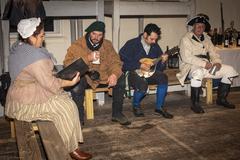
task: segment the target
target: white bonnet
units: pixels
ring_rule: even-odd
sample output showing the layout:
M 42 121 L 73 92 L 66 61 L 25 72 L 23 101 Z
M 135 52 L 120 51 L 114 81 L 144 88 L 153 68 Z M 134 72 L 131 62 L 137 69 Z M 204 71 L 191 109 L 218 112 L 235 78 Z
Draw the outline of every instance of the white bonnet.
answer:
M 38 27 L 41 21 L 41 19 L 39 18 L 30 18 L 28 19 L 23 19 L 18 23 L 17 28 L 18 33 L 22 36 L 21 37 L 25 39 L 26 38 L 30 37 L 30 36 L 36 31 L 37 25 Z

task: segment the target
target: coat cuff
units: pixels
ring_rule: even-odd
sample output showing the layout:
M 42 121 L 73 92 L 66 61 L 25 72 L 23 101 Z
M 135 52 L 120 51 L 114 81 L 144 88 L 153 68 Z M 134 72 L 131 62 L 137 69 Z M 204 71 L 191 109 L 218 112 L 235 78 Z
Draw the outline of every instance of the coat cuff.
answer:
M 115 70 L 113 71 L 112 71 L 110 75 L 113 74 L 115 74 L 118 80 L 123 73 L 121 70 Z
M 222 63 L 221 59 L 216 59 L 211 62 L 213 63 L 218 63 L 222 64 Z

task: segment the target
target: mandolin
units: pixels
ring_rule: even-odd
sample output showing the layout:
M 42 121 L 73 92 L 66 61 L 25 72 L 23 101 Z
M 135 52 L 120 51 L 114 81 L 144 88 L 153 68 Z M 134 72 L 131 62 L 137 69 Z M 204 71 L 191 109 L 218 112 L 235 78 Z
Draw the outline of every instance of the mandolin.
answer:
M 158 62 L 162 60 L 162 57 L 157 57 L 159 58 L 150 59 L 152 58 L 143 58 L 138 61 L 142 64 L 146 64 L 151 65 L 150 69 L 147 71 L 140 69 L 136 69 L 135 72 L 141 77 L 148 78 L 150 77 L 155 73 Z M 178 46 L 176 46 L 166 51 L 165 54 L 171 55 L 175 55 L 179 54 L 179 50 Z

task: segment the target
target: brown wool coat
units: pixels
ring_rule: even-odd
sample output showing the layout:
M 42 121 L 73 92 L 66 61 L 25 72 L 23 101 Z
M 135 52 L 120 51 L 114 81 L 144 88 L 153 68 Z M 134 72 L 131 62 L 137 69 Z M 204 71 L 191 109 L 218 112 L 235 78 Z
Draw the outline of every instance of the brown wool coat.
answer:
M 119 56 L 114 49 L 111 42 L 107 40 L 104 39 L 101 48 L 99 49 L 100 55 L 100 64 L 93 64 L 87 60 L 87 55 L 92 52 L 87 46 L 85 38 L 85 36 L 84 36 L 74 42 L 68 49 L 65 58 L 64 62 L 64 66 L 68 66 L 70 64 L 75 60 L 81 57 L 89 67 L 91 71 L 92 70 L 97 70 L 100 74 L 100 80 L 98 81 L 93 81 L 87 76 L 86 76 L 88 84 L 93 88 L 95 88 L 100 84 L 107 84 L 107 80 L 108 78 L 111 74 L 115 74 L 118 79 L 122 74 L 122 63 Z

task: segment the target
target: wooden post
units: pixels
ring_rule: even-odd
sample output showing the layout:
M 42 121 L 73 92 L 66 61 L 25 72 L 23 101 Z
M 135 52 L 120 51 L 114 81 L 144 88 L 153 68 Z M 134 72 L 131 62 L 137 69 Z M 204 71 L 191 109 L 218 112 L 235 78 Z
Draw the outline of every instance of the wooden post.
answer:
M 138 28 L 139 26 L 138 31 L 139 34 L 143 33 L 144 29 L 144 18 L 140 17 L 142 18 L 138 18 Z
M 82 19 L 78 19 L 77 22 L 77 39 L 78 39 L 83 36 L 84 33 L 83 28 L 83 20 Z
M 76 20 L 75 19 L 71 19 L 70 21 L 70 25 L 71 37 L 71 42 L 72 44 L 75 40 L 76 42 L 77 37 L 76 36 Z
M 10 43 L 10 38 L 9 34 L 10 36 L 9 29 L 9 21 L 7 20 L 2 20 L 2 18 L 0 15 L 0 22 L 1 20 L 0 26 L 1 24 L 0 31 L 0 35 L 1 39 L 0 37 L 1 42 L 0 43 L 2 43 L 0 49 L 0 53 L 1 61 L 0 63 L 2 63 L 0 68 L 1 68 L 0 72 L 1 74 L 1 71 L 7 72 L 8 70 L 8 59 Z M 7 2 L 7 0 L 1 0 L 0 3 L 0 7 L 1 15 L 3 15 L 4 9 Z
M 104 0 L 97 0 L 97 14 L 96 12 L 97 16 L 97 20 L 104 22 Z
M 188 8 L 189 13 L 188 14 L 187 19 L 189 19 L 194 16 L 196 15 L 196 0 L 190 0 L 188 1 L 184 0 L 180 0 L 183 2 L 187 3 L 189 10 Z M 188 27 L 187 25 L 187 29 L 190 30 L 193 28 L 189 26 Z
M 2 20 L 0 20 L 0 74 L 1 74 L 3 70 L 4 72 L 4 52 L 3 39 L 3 35 L 2 24 Z M 0 106 L 1 108 L 1 104 Z
M 112 31 L 112 39 L 113 45 L 115 50 L 118 51 L 119 47 L 119 41 L 120 25 L 120 0 L 114 0 L 113 3 L 113 11 L 112 22 L 113 20 L 112 26 L 113 30 Z

